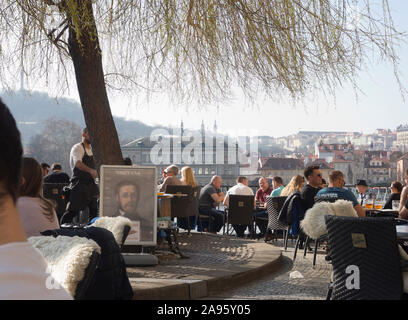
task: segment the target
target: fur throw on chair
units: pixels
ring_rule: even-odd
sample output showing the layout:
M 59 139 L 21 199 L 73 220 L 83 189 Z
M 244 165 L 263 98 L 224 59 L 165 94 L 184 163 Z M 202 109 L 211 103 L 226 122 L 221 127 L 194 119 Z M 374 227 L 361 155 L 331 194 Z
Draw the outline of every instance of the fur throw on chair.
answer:
M 107 229 L 108 230 L 113 234 L 115 239 L 119 246 L 122 245 L 124 227 L 127 226 L 132 227 L 132 223 L 130 219 L 124 217 L 118 216 L 116 217 L 101 217 L 95 221 L 92 225 L 93 226 Z
M 78 283 L 84 278 L 86 269 L 89 264 L 91 255 L 95 251 L 100 254 L 101 250 L 95 241 L 81 237 L 57 236 L 59 237 L 47 236 L 37 236 L 28 238 L 29 241 L 33 247 L 40 251 L 47 262 L 48 266 L 47 272 L 50 272 L 56 281 L 69 292 L 72 297 L 75 297 L 75 294 Z
M 306 212 L 305 217 L 301 222 L 301 227 L 306 235 L 313 239 L 317 239 L 327 233 L 324 217 L 326 215 L 346 216 L 353 217 L 358 217 L 357 213 L 353 207 L 352 202 L 345 200 L 338 200 L 333 203 L 327 202 L 321 202 L 317 203 L 311 208 Z

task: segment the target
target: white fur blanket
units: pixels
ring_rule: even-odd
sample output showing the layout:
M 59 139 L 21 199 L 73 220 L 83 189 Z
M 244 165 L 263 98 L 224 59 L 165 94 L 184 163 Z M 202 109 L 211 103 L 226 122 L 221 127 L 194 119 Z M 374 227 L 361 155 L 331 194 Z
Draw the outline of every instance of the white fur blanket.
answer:
M 346 216 L 353 217 L 358 217 L 357 213 L 353 207 L 352 202 L 345 200 L 338 200 L 334 203 L 326 202 L 321 202 L 317 203 L 311 208 L 307 211 L 304 218 L 301 222 L 301 227 L 305 234 L 311 238 L 316 239 L 323 235 L 327 233 L 324 217 L 326 215 Z
M 75 236 L 74 237 L 64 236 L 52 237 L 54 236 L 38 236 L 28 238 L 28 240 L 44 257 L 48 265 L 48 270 L 55 280 L 70 293 L 73 298 L 75 294 L 78 283 L 84 278 L 86 268 L 89 264 L 93 250 L 101 254 L 101 250 L 97 243 L 92 240 L 86 238 Z
M 115 239 L 118 244 L 119 245 L 123 244 L 122 243 L 124 227 L 127 225 L 132 228 L 132 223 L 130 219 L 124 217 L 118 216 L 116 217 L 101 217 L 95 221 L 92 225 L 93 226 L 107 229 L 108 230 L 113 234 Z

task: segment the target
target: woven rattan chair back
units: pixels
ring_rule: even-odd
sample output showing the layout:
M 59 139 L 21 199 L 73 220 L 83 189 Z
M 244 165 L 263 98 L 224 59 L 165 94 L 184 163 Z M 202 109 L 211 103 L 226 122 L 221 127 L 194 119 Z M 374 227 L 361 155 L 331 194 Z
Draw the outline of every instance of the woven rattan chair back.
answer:
M 391 218 L 359 218 L 332 216 L 327 215 L 325 219 L 326 225 L 328 231 L 329 253 L 333 268 L 332 300 L 347 300 L 400 299 L 402 295 L 402 279 L 399 254 L 397 245 L 395 220 Z

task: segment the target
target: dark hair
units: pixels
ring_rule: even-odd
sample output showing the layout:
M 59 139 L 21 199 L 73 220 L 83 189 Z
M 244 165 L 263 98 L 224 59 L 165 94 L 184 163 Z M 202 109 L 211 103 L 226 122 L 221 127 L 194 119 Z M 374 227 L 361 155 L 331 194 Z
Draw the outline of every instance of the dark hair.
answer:
M 137 191 L 138 195 L 139 193 L 139 186 L 135 184 L 135 183 L 128 180 L 124 180 L 126 181 L 122 181 L 117 184 L 115 190 L 115 194 L 118 195 L 120 190 L 123 186 L 131 185 L 135 187 Z
M 83 134 L 84 132 L 84 134 L 88 133 L 88 131 L 87 127 L 84 127 L 82 131 Z
M 310 165 L 312 166 L 308 166 L 304 171 L 304 176 L 306 179 L 307 180 L 309 176 L 311 176 L 312 175 L 314 170 L 320 169 L 321 168 L 317 165 Z
M 277 176 L 276 176 L 271 179 L 277 183 L 282 184 L 283 184 L 283 181 L 281 177 Z
M 0 157 L 0 202 L 4 196 L 9 195 L 11 196 L 15 203 L 17 199 L 21 175 L 21 168 L 23 151 L 20 134 L 14 118 L 5 104 L 0 100 L 0 150 L 1 148 Z
M 62 170 L 62 167 L 60 163 L 53 163 L 51 167 L 51 170 Z
M 237 183 L 241 183 L 246 180 L 248 179 L 244 176 L 239 176 L 236 181 Z
M 42 163 L 41 164 L 41 168 L 43 169 L 50 168 L 50 165 L 44 162 Z
M 22 173 L 22 177 L 25 179 L 24 184 L 21 185 L 19 189 L 19 195 L 29 197 L 40 198 L 42 203 L 42 209 L 44 210 L 44 214 L 52 223 L 54 220 L 54 204 L 50 201 L 46 199 L 42 196 L 42 192 L 43 178 L 41 167 L 39 163 L 33 158 L 24 157 L 23 160 Z
M 130 165 L 131 167 L 132 163 L 132 160 L 128 157 L 127 157 L 123 159 L 125 165 Z
M 400 184 L 402 183 L 398 181 L 394 181 L 393 183 L 392 181 L 391 187 L 395 188 L 396 190 L 397 188 L 398 193 L 401 193 L 403 188 L 402 184 Z

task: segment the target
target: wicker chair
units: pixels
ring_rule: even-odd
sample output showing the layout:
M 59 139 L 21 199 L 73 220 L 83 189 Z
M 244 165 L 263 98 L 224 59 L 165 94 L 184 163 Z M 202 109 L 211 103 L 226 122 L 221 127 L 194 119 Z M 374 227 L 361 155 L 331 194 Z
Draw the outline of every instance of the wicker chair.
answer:
M 273 231 L 278 230 L 283 230 L 284 234 L 284 244 L 285 252 L 287 249 L 287 243 L 290 226 L 278 220 L 278 216 L 281 209 L 287 198 L 286 196 L 275 197 L 267 196 L 266 198 L 267 202 L 268 222 L 267 231 L 269 230 Z
M 254 210 L 254 195 L 229 195 L 229 205 L 227 217 L 227 235 L 229 234 L 228 230 L 229 230 L 228 226 L 236 224 L 237 225 L 248 225 L 250 228 L 251 236 L 254 237 L 254 218 L 253 214 Z
M 327 299 L 337 300 L 384 299 L 401 299 L 403 294 L 403 287 L 399 254 L 397 243 L 395 222 L 394 218 L 357 218 L 333 216 L 326 216 L 325 220 L 327 229 L 330 252 L 326 259 L 332 261 L 333 271 L 333 282 L 329 287 Z M 359 273 L 359 288 L 350 288 L 350 283 L 351 272 L 347 273 L 349 266 L 358 267 Z

